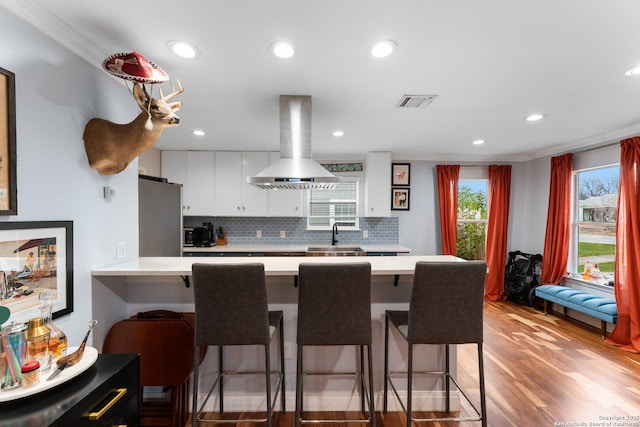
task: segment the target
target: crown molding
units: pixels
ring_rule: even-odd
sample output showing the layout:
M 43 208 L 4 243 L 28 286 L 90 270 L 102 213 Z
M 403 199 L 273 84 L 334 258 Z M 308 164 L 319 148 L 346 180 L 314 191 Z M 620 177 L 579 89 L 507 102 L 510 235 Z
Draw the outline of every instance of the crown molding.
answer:
M 37 29 L 49 37 L 58 42 L 85 60 L 90 64 L 100 69 L 103 60 L 107 55 L 97 47 L 47 9 L 42 5 L 33 0 L 1 0 L 1 5 L 32 25 Z

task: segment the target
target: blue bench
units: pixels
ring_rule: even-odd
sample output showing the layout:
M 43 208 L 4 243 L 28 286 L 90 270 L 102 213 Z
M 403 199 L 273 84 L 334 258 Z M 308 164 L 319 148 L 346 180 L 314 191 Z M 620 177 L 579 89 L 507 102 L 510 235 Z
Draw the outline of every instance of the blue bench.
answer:
M 606 338 L 606 328 L 607 322 L 613 324 L 617 323 L 618 314 L 616 302 L 613 300 L 600 297 L 578 290 L 569 287 L 553 285 L 542 285 L 535 288 L 535 296 L 544 299 L 544 310 L 545 316 L 548 312 L 548 302 L 556 303 L 563 306 L 565 317 L 569 308 L 588 315 L 592 316 L 601 320 L 602 336 Z

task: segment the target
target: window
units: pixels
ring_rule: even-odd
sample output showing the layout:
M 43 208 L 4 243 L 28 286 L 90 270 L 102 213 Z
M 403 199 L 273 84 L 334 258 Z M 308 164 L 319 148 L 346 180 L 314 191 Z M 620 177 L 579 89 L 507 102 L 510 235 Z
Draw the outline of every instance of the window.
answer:
M 484 179 L 460 179 L 458 183 L 457 233 L 457 256 L 464 259 L 471 260 L 484 260 L 486 253 L 486 245 L 487 213 L 488 209 L 487 196 L 488 180 Z
M 613 280 L 615 254 L 616 226 L 619 177 L 619 165 L 574 171 L 574 181 L 575 195 L 572 256 L 572 264 L 570 268 L 577 276 L 587 280 L 601 279 Z M 585 269 L 591 270 L 590 275 Z
M 343 177 L 343 180 L 336 189 L 330 190 L 310 189 L 308 196 L 307 230 L 330 230 L 336 223 L 340 229 L 355 230 L 359 230 L 359 178 L 347 178 Z

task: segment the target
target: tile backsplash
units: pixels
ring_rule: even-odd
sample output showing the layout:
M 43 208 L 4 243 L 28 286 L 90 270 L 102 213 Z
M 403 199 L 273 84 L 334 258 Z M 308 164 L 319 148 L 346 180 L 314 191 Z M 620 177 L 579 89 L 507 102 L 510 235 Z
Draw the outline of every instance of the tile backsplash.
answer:
M 183 221 L 185 227 L 192 226 L 198 226 L 205 222 L 211 222 L 215 228 L 222 227 L 226 234 L 228 244 L 307 245 L 320 245 L 331 244 L 331 231 L 306 230 L 306 217 L 213 217 L 185 216 Z M 399 221 L 397 217 L 374 218 L 368 217 L 360 217 L 360 231 L 339 230 L 338 238 L 338 244 L 399 244 Z M 365 229 L 368 235 L 367 239 L 363 237 Z M 256 237 L 259 229 L 262 237 Z M 283 230 L 285 237 L 280 237 Z

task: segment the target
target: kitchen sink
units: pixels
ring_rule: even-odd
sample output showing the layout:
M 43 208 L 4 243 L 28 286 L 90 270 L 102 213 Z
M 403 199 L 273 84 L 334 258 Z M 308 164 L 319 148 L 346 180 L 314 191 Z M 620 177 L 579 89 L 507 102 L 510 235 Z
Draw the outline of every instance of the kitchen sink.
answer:
M 328 246 L 311 246 L 307 248 L 306 256 L 365 256 L 366 252 L 361 248 L 357 246 Z

